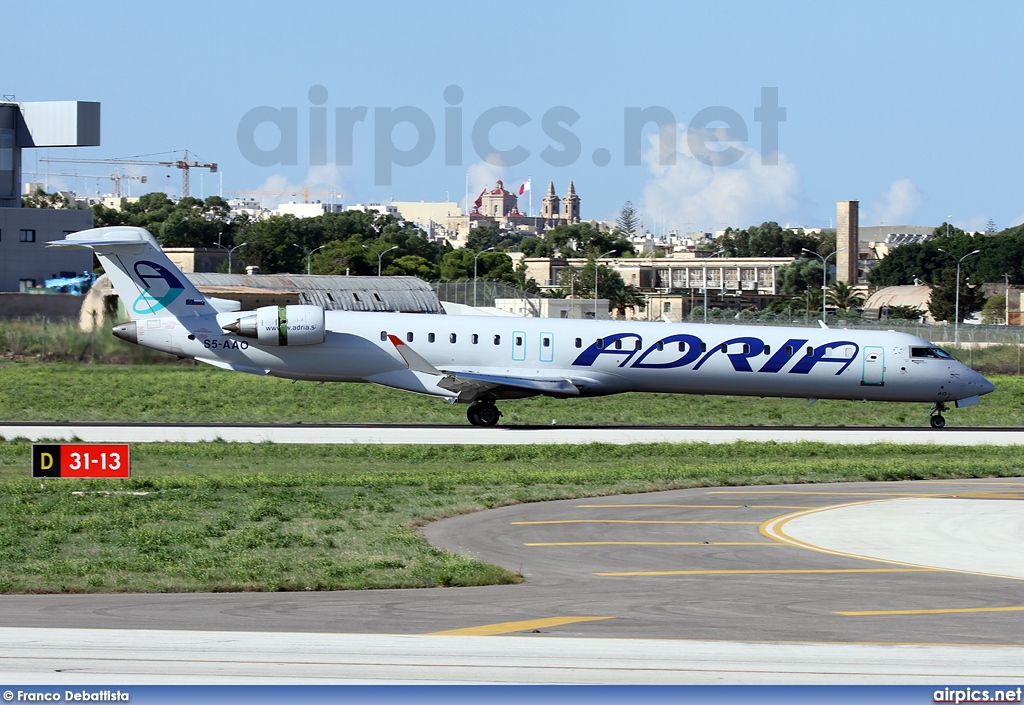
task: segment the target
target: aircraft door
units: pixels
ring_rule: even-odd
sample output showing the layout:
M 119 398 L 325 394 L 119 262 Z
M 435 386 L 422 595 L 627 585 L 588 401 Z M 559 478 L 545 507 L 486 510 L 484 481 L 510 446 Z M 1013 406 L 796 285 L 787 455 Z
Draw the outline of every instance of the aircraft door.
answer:
M 526 357 L 526 334 L 522 331 L 515 331 L 512 335 L 513 348 L 512 357 L 513 361 L 525 361 Z
M 540 362 L 553 362 L 553 356 L 554 346 L 552 333 L 541 333 L 540 342 Z
M 884 386 L 884 348 L 879 346 L 865 346 L 862 351 L 863 357 L 862 380 L 861 384 L 865 386 Z

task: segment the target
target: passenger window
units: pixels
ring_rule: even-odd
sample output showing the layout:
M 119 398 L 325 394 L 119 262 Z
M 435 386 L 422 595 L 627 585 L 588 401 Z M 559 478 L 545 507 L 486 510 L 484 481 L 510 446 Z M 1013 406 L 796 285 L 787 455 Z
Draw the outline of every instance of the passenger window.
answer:
M 457 340 L 457 336 L 455 333 L 451 333 L 449 337 L 450 341 L 450 343 L 454 344 Z
M 661 340 L 656 343 L 656 347 L 658 351 L 663 351 L 664 349 L 664 344 Z
M 765 345 L 764 348 L 764 354 L 769 355 L 771 354 L 771 349 L 770 345 Z
M 381 341 L 387 341 L 388 339 L 387 332 L 385 331 L 381 331 Z
M 750 352 L 750 348 L 749 344 L 744 343 L 742 348 L 743 354 L 749 354 Z
M 680 352 L 685 352 L 685 343 L 681 341 L 677 345 L 679 353 Z M 703 352 L 705 346 L 703 344 L 702 346 L 702 350 Z
M 728 352 L 728 346 L 726 343 L 722 343 L 720 347 L 721 352 L 726 353 Z
M 414 336 L 413 332 L 407 332 L 406 339 L 407 337 L 407 342 L 413 342 L 414 338 Z
M 700 348 L 702 353 L 706 352 L 707 350 L 707 344 L 703 342 L 702 341 Z M 683 343 L 680 343 L 680 349 L 682 349 L 682 347 Z
M 475 345 L 479 343 L 479 338 L 478 334 L 472 334 L 471 339 L 471 343 Z
M 603 349 L 604 345 L 604 343 L 603 339 L 597 339 L 596 342 L 596 347 L 599 349 Z
M 434 343 L 435 341 L 435 335 L 432 331 L 431 333 L 428 333 L 428 342 L 430 343 Z
M 795 351 L 794 352 L 794 347 L 792 346 L 787 345 L 785 348 L 785 352 L 786 356 L 791 357 L 794 355 Z
M 806 355 L 808 356 L 812 356 L 814 351 L 813 347 L 811 346 L 807 346 L 806 351 Z
M 500 335 L 494 335 L 494 345 L 500 345 Z
M 640 350 L 641 348 L 641 341 L 642 340 L 638 339 L 635 342 L 635 350 Z
M 516 336 L 515 339 L 515 345 L 518 346 L 522 346 L 523 344 L 523 338 L 520 336 Z
M 547 337 L 543 337 L 542 339 L 542 343 L 543 347 L 550 347 L 551 345 L 551 339 Z
M 622 341 L 623 340 L 619 339 L 615 341 L 615 349 L 622 349 Z
M 575 347 L 577 348 L 581 348 L 582 346 L 582 339 L 580 338 L 576 338 L 575 341 Z

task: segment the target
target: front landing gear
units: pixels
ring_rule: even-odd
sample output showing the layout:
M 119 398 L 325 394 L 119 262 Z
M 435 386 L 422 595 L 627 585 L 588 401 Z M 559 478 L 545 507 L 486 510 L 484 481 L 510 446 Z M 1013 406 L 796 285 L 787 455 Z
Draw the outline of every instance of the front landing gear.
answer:
M 501 413 L 492 401 L 472 403 L 467 411 L 467 418 L 472 425 L 479 426 L 497 426 Z
M 937 402 L 932 409 L 932 414 L 929 421 L 932 428 L 943 428 L 945 425 L 945 420 L 941 413 L 948 410 L 945 402 Z

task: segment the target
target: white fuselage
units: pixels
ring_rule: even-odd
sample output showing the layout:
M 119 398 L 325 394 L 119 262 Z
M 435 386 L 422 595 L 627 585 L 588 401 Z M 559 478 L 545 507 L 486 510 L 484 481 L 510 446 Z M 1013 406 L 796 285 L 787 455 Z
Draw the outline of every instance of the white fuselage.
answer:
M 240 317 L 238 312 L 185 318 L 152 318 L 138 321 L 138 344 L 227 368 L 294 379 L 353 382 L 371 381 L 420 392 L 452 397 L 450 392 L 400 380 L 409 367 L 387 336 L 395 336 L 444 373 L 463 373 L 571 381 L 582 397 L 631 391 L 894 401 L 950 402 L 987 393 L 994 387 L 982 376 L 954 359 L 923 353 L 936 348 L 924 339 L 900 332 L 835 329 L 693 324 L 327 311 L 324 343 L 283 347 L 268 346 L 225 332 L 221 326 Z M 532 395 L 519 389 L 493 393 L 493 399 Z

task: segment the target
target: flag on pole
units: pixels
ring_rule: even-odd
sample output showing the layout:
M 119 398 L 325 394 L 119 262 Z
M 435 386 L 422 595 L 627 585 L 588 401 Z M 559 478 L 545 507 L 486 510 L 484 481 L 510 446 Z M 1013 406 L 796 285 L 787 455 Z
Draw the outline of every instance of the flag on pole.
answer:
M 529 177 L 521 186 L 519 190 L 519 195 L 523 195 L 527 191 L 531 191 L 531 185 L 532 177 Z
M 474 203 L 474 206 L 479 209 L 482 205 L 482 197 L 486 191 L 486 187 L 481 193 Z

